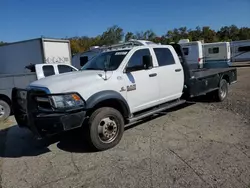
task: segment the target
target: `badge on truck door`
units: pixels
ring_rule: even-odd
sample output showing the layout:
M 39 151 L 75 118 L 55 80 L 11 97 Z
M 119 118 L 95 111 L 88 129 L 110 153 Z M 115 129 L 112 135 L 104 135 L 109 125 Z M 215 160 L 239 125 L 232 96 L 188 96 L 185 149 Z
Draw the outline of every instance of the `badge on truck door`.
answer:
M 136 84 L 131 85 L 127 86 L 127 91 L 128 91 L 136 90 Z

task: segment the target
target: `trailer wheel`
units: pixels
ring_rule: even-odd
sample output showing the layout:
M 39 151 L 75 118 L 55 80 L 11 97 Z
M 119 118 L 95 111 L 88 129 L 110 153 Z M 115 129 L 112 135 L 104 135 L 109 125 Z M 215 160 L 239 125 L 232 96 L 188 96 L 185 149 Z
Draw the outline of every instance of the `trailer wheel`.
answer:
M 221 79 L 219 86 L 219 88 L 215 93 L 215 97 L 218 102 L 221 102 L 225 100 L 223 99 L 226 99 L 228 95 L 228 83 L 225 79 Z
M 123 117 L 119 111 L 113 108 L 107 107 L 103 107 L 94 111 L 90 117 L 90 118 L 88 122 L 88 140 L 93 149 L 99 151 L 106 150 L 111 148 L 117 145 L 120 141 L 123 135 L 124 129 L 124 121 Z
M 9 104 L 6 102 L 2 100 L 0 100 L 0 121 L 3 121 L 7 119 L 10 115 L 11 110 Z

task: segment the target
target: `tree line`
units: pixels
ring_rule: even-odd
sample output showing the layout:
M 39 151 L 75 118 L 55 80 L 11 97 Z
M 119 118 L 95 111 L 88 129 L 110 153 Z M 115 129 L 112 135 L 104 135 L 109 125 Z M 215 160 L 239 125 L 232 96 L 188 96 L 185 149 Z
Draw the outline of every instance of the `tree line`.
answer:
M 129 32 L 125 33 L 121 27 L 115 25 L 110 27 L 100 35 L 93 37 L 81 36 L 83 37 L 74 37 L 68 38 L 71 42 L 72 55 L 77 53 L 88 50 L 92 46 L 110 45 L 117 43 L 121 41 L 127 41 L 130 39 L 140 39 L 149 40 L 158 43 L 164 44 L 168 44 L 172 42 L 177 42 L 181 39 L 188 39 L 191 41 L 195 41 L 202 40 L 207 43 L 213 42 L 243 40 L 250 39 L 250 27 L 242 27 L 240 28 L 234 25 L 221 27 L 220 29 L 216 31 L 207 26 L 201 27 L 198 26 L 194 29 L 189 29 L 186 27 L 182 27 L 167 31 L 164 35 L 160 36 L 156 34 L 153 30 L 142 31 L 133 33 L 134 32 Z
M 194 29 L 189 29 L 185 27 L 176 28 L 168 31 L 163 35 L 159 36 L 153 30 L 149 30 L 137 32 L 126 32 L 120 27 L 116 25 L 110 27 L 100 35 L 95 37 L 81 36 L 69 37 L 63 38 L 70 40 L 72 53 L 73 55 L 79 52 L 87 51 L 91 46 L 96 46 L 109 45 L 117 43 L 121 41 L 127 41 L 131 39 L 140 39 L 149 40 L 158 43 L 164 44 L 168 44 L 172 42 L 177 42 L 181 39 L 188 39 L 191 41 L 195 41 L 202 40 L 207 43 L 211 42 L 228 41 L 243 40 L 250 39 L 250 27 L 238 27 L 234 25 L 221 27 L 220 29 L 216 31 L 207 26 L 201 27 L 198 26 Z M 0 41 L 0 45 L 5 43 Z

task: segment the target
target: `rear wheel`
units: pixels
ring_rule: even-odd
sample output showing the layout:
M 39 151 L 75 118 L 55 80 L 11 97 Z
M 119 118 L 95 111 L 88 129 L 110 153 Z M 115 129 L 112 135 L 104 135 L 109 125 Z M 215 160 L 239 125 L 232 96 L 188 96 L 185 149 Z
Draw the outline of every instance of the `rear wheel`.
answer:
M 2 100 L 0 100 L 0 121 L 2 121 L 8 118 L 10 114 L 10 111 L 11 113 L 10 107 L 8 103 Z
M 117 110 L 113 108 L 107 107 L 102 107 L 93 112 L 91 116 L 90 117 L 88 124 L 88 129 L 89 136 L 88 134 L 89 139 L 88 140 L 93 148 L 100 151 L 109 149 L 117 145 L 120 141 L 122 137 L 124 130 L 124 120 L 120 112 Z
M 221 79 L 219 86 L 219 89 L 215 91 L 214 95 L 217 101 L 221 102 L 225 100 L 227 98 L 228 94 L 228 83 L 225 79 Z

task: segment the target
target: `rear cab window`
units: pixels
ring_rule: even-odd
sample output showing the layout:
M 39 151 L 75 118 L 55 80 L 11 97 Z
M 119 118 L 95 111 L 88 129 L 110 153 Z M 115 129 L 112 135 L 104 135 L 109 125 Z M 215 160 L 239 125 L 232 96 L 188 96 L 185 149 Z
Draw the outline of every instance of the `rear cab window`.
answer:
M 43 71 L 45 77 L 53 75 L 55 75 L 55 71 L 53 66 L 51 65 L 45 65 L 42 67 Z
M 175 60 L 171 51 L 167 48 L 153 48 L 154 51 L 158 62 L 159 67 L 160 66 L 164 66 L 171 65 L 175 64 Z
M 186 57 L 189 53 L 189 48 L 188 47 L 184 47 L 183 49 L 182 47 L 184 55 L 186 55 Z

